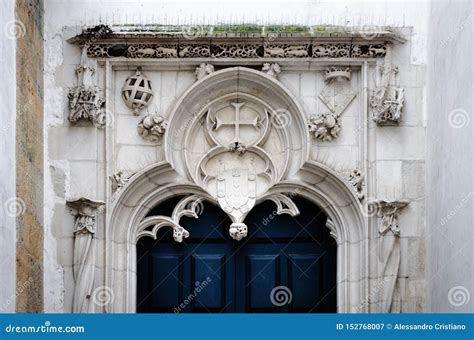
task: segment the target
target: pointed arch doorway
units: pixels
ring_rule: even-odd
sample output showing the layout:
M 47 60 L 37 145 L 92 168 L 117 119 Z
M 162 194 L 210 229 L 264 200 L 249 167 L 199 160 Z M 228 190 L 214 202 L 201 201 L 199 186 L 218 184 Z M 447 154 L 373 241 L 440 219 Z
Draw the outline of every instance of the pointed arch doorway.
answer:
M 202 204 L 199 219 L 182 218 L 183 225 L 192 235 L 182 243 L 174 242 L 171 229 L 163 228 L 159 231 L 156 240 L 148 237 L 139 238 L 137 245 L 137 313 L 199 313 L 220 312 L 321 313 L 337 312 L 336 292 L 337 246 L 326 225 L 327 217 L 323 211 L 306 199 L 297 196 L 294 200 L 300 211 L 299 216 L 277 215 L 274 204 L 269 201 L 263 202 L 255 207 L 245 220 L 249 228 L 249 237 L 239 242 L 231 239 L 226 229 L 230 222 L 226 214 L 211 203 Z M 162 203 L 150 211 L 149 215 L 169 215 L 181 197 L 176 197 Z

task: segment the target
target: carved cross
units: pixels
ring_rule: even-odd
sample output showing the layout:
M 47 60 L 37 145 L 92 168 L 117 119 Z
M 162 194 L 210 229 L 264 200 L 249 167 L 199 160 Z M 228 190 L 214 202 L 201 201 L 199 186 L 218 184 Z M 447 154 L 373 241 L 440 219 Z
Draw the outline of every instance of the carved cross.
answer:
M 240 115 L 240 108 L 246 103 L 230 103 L 234 108 L 234 120 L 229 122 L 222 121 L 217 115 L 216 118 L 216 128 L 215 126 L 216 131 L 222 126 L 234 126 L 235 130 L 234 134 L 234 138 L 232 144 L 238 145 L 241 143 L 240 134 L 240 126 L 246 126 L 244 125 L 251 126 L 257 128 L 258 120 L 258 116 L 251 120 L 241 120 Z

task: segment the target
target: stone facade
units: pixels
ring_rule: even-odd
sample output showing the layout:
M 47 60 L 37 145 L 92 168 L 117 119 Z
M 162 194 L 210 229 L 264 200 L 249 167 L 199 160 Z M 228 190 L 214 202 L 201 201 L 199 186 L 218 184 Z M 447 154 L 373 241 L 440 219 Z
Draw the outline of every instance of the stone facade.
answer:
M 464 101 L 444 105 L 434 100 L 427 112 L 427 79 L 439 79 L 428 86 L 428 92 L 440 99 L 454 87 L 437 69 L 456 68 L 440 62 L 448 59 L 438 47 L 438 34 L 451 50 L 468 38 L 452 39 L 453 35 L 466 33 L 467 19 L 457 10 L 444 17 L 443 5 L 434 6 L 431 29 L 436 35 L 427 32 L 429 12 L 425 5 L 390 6 L 379 16 L 387 18 L 386 25 L 398 26 L 394 17 L 406 17 L 408 27 L 343 29 L 336 38 L 321 28 L 305 34 L 283 33 L 216 33 L 211 41 L 204 30 L 192 35 L 186 30 L 183 36 L 145 32 L 135 35 L 92 22 L 85 34 L 78 13 L 111 11 L 107 4 L 96 7 L 73 1 L 66 5 L 46 1 L 44 75 L 41 67 L 43 51 L 42 1 L 17 2 L 16 16 L 24 25 L 26 34 L 17 40 L 16 62 L 16 116 L 7 115 L 15 103 L 2 99 L 14 96 L 11 89 L 1 90 L 2 119 L 17 132 L 2 130 L 6 151 L 2 156 L 2 175 L 16 177 L 16 181 L 1 184 L 3 209 L 12 197 L 26 208 L 23 214 L 1 215 L 2 226 L 16 224 L 16 230 L 2 228 L 2 241 L 9 245 L 17 239 L 15 258 L 1 264 L 2 286 L 0 305 L 5 311 L 34 312 L 46 312 L 131 312 L 135 311 L 134 243 L 138 237 L 155 235 L 154 223 L 171 228 L 178 243 L 189 235 L 179 224 L 179 213 L 194 217 L 199 199 L 215 200 L 233 219 L 228 231 L 236 241 L 245 238 L 249 229 L 243 222 L 245 212 L 263 199 L 273 200 L 282 212 L 296 212 L 284 191 L 300 191 L 325 210 L 332 235 L 338 240 L 338 312 L 388 312 L 469 311 L 469 304 L 457 306 L 450 301 L 451 290 L 460 286 L 473 293 L 471 279 L 462 273 L 467 264 L 461 261 L 449 267 L 444 261 L 469 233 L 471 215 L 464 208 L 472 204 L 472 180 L 469 187 L 459 178 L 469 178 L 470 167 L 458 167 L 467 152 L 450 153 L 472 143 L 468 111 L 473 98 L 459 85 Z M 248 160 L 239 174 L 251 189 L 245 191 L 246 203 L 237 207 L 229 204 L 219 184 L 237 171 L 231 158 Z M 176 216 L 159 216 L 147 221 L 145 209 L 177 194 L 194 194 L 176 207 Z M 372 13 L 373 8 L 317 4 L 304 9 L 305 15 L 327 11 L 349 22 L 358 22 L 346 8 Z M 249 107 L 231 99 L 236 92 L 232 84 L 237 78 Z M 462 232 L 447 233 L 446 224 L 453 209 L 455 226 L 462 226 Z M 138 71 L 149 82 L 140 88 L 128 80 Z M 426 36 L 431 38 L 431 70 L 426 68 Z M 97 210 L 78 213 L 78 202 L 90 202 Z M 449 26 L 450 18 L 460 18 L 461 24 L 441 33 L 439 27 Z M 2 12 L 2 20 L 13 19 L 13 5 Z M 301 143 L 286 156 L 276 151 Z M 16 272 L 16 278 L 3 280 L 5 270 Z M 220 167 L 215 155 L 225 155 L 225 166 Z M 459 114 L 467 121 L 461 130 L 457 128 Z M 15 252 L 15 247 L 6 246 L 1 255 Z M 438 158 L 455 159 L 441 167 Z M 461 248 L 463 258 L 470 258 L 469 248 Z M 2 59 L 11 60 L 15 57 L 2 50 Z M 446 133 L 446 119 L 456 127 Z M 447 192 L 452 209 L 441 199 Z M 83 267 L 76 265 L 81 258 L 88 259 Z M 116 7 L 126 11 L 127 4 L 117 3 Z M 261 170 L 266 156 L 269 168 Z M 262 131 L 262 136 L 253 138 L 255 132 Z M 14 2 L 2 2 L 2 9 Z M 432 281 L 439 274 L 445 280 Z M 464 59 L 457 65 L 469 65 Z

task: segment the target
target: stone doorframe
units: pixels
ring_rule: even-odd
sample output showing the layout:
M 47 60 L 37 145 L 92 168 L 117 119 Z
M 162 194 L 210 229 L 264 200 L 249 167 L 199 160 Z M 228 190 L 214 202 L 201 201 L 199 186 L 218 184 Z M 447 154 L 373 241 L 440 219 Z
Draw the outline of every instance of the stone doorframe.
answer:
M 310 138 L 306 123 L 306 114 L 294 96 L 279 82 L 265 73 L 242 67 L 231 67 L 211 74 L 195 83 L 182 95 L 171 112 L 164 145 L 167 160 L 150 166 L 133 175 L 117 194 L 107 211 L 107 220 L 105 230 L 105 286 L 111 288 L 113 293 L 111 303 L 105 306 L 105 312 L 136 312 L 137 271 L 136 244 L 138 238 L 145 235 L 154 237 L 160 227 L 172 227 L 175 240 L 179 242 L 189 233 L 179 225 L 179 218 L 184 215 L 197 217 L 190 200 L 179 203 L 172 217 L 145 218 L 152 208 L 171 197 L 186 195 L 207 200 L 222 207 L 222 203 L 217 200 L 219 194 L 215 192 L 215 182 L 202 180 L 198 169 L 208 170 L 205 160 L 216 154 L 234 156 L 236 151 L 214 146 L 196 161 L 189 156 L 195 143 L 193 138 L 206 128 L 203 118 L 212 110 L 214 103 L 222 99 L 226 101 L 236 93 L 239 97 L 266 108 L 268 119 L 272 119 L 271 111 L 275 112 L 279 108 L 284 108 L 293 122 L 283 129 L 274 129 L 268 133 L 273 145 L 278 149 L 278 142 L 286 156 L 274 156 L 268 146 L 249 143 L 245 156 L 250 153 L 255 157 L 268 157 L 268 164 L 276 164 L 266 176 L 270 178 L 269 184 L 257 177 L 259 187 L 267 185 L 267 189 L 257 194 L 255 204 L 269 199 L 276 203 L 276 212 L 294 214 L 299 211 L 291 200 L 292 195 L 298 194 L 317 205 L 326 213 L 331 234 L 337 241 L 337 312 L 368 311 L 368 307 L 364 302 L 368 292 L 368 223 L 363 213 L 363 208 L 351 183 L 324 165 L 309 160 Z M 232 219 L 232 212 L 223 208 Z M 246 214 L 236 222 L 242 222 Z M 234 88 L 238 78 L 238 89 Z M 256 90 L 258 98 L 252 95 Z M 246 212 L 252 210 L 253 203 Z M 144 229 L 154 227 L 152 231 Z

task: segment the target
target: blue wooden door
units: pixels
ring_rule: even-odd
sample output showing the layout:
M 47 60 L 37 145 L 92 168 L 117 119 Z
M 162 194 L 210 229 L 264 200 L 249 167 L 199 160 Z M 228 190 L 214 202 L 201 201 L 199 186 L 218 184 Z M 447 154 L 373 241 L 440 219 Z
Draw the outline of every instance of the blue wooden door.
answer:
M 180 244 L 174 242 L 170 230 L 161 230 L 156 241 L 149 238 L 141 238 L 137 245 L 137 312 L 248 312 L 252 313 L 265 312 L 279 313 L 283 312 L 336 312 L 336 243 L 325 226 L 326 217 L 320 209 L 303 199 L 295 198 L 295 202 L 300 210 L 300 216 L 276 215 L 274 202 L 265 202 L 254 208 L 245 221 L 249 229 L 249 236 L 239 242 L 230 238 L 227 227 L 232 223 L 220 209 L 210 204 L 206 204 L 198 220 L 182 218 L 183 226 L 190 231 L 190 237 Z M 151 215 L 161 214 L 169 215 L 179 198 L 164 203 L 152 211 Z

